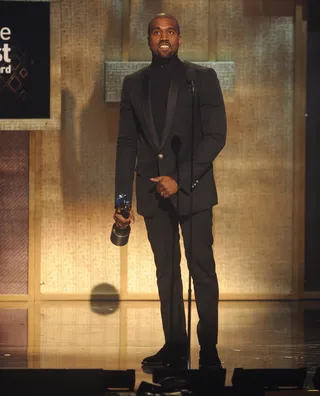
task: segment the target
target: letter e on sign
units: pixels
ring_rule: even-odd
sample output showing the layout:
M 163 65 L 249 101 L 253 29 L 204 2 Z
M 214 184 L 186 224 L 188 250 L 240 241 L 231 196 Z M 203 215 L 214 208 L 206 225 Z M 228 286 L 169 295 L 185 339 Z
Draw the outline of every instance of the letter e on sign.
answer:
M 11 30 L 7 27 L 3 27 L 2 29 L 1 27 L 0 34 L 0 39 L 6 41 L 10 39 L 11 35 Z

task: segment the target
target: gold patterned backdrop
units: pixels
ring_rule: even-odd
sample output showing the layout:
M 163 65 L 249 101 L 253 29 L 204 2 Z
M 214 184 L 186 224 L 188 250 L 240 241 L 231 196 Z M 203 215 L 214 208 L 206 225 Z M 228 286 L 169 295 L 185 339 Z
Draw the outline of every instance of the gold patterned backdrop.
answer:
M 165 11 L 174 14 L 180 22 L 183 39 L 180 58 L 197 61 L 203 60 L 234 61 L 236 71 L 234 92 L 225 93 L 228 122 L 228 136 L 227 145 L 215 164 L 220 204 L 214 210 L 215 251 L 221 296 L 243 295 L 268 296 L 291 294 L 293 285 L 293 187 L 294 165 L 293 161 L 294 51 L 294 0 L 270 1 L 254 0 L 201 0 L 197 1 L 149 0 L 61 0 L 61 53 L 62 121 L 61 130 L 41 132 L 41 150 L 40 245 L 41 292 L 45 297 L 54 294 L 89 295 L 95 286 L 102 283 L 113 285 L 121 294 L 121 298 L 144 298 L 156 295 L 155 269 L 142 218 L 137 215 L 128 246 L 121 249 L 113 246 L 109 241 L 113 210 L 115 148 L 120 104 L 104 104 L 104 60 L 122 60 L 127 47 L 129 60 L 150 60 L 150 55 L 146 39 L 147 23 L 156 12 Z M 183 260 L 183 278 L 187 279 L 186 264 Z

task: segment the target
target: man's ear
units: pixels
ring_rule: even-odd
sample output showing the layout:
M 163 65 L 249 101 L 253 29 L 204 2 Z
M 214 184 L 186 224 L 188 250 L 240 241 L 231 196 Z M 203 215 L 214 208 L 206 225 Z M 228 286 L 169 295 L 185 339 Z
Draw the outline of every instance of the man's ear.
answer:
M 150 38 L 151 37 L 147 36 L 148 45 L 150 48 Z

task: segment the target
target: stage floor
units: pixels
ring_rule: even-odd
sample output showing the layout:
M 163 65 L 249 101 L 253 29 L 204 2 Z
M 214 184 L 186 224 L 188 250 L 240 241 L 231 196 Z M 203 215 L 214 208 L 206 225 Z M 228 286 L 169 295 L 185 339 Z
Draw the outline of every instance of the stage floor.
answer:
M 144 357 L 154 353 L 164 344 L 158 302 L 84 302 L 64 301 L 62 302 L 20 303 L 10 303 L 0 302 L 0 367 L 134 369 L 136 370 L 137 386 L 142 380 L 151 381 L 151 376 L 142 372 L 140 362 Z M 227 370 L 227 385 L 231 384 L 233 369 L 237 367 L 250 368 L 289 368 L 308 367 L 307 385 L 312 386 L 311 379 L 316 369 L 320 364 L 320 301 L 294 302 L 220 302 L 219 321 L 219 354 L 224 366 Z M 191 368 L 198 368 L 198 348 L 196 334 L 197 313 L 194 302 L 192 307 L 192 351 Z

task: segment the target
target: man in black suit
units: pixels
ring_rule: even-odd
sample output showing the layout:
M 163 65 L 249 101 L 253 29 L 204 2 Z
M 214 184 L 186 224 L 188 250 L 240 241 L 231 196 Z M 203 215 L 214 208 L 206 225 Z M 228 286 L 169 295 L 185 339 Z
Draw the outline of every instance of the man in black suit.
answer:
M 219 83 L 215 71 L 189 62 L 182 62 L 177 55 L 181 40 L 179 24 L 175 18 L 168 14 L 158 14 L 150 22 L 148 28 L 148 42 L 152 55 L 152 65 L 124 78 L 121 100 L 119 132 L 117 144 L 115 194 L 126 194 L 131 202 L 134 171 L 136 175 L 137 212 L 144 217 L 150 243 L 154 254 L 163 328 L 165 337 L 165 344 L 158 353 L 143 360 L 143 366 L 182 367 L 187 363 L 188 349 L 180 267 L 179 224 L 181 228 L 189 270 L 193 280 L 199 320 L 197 331 L 200 347 L 199 367 L 221 367 L 216 347 L 218 323 L 218 285 L 212 249 L 212 206 L 217 204 L 217 194 L 213 174 L 213 161 L 225 145 L 226 135 L 226 119 L 224 103 Z M 119 227 L 126 227 L 134 218 L 132 209 L 129 220 L 122 217 L 116 205 L 114 219 Z M 192 106 L 192 92 L 194 92 L 194 106 Z

